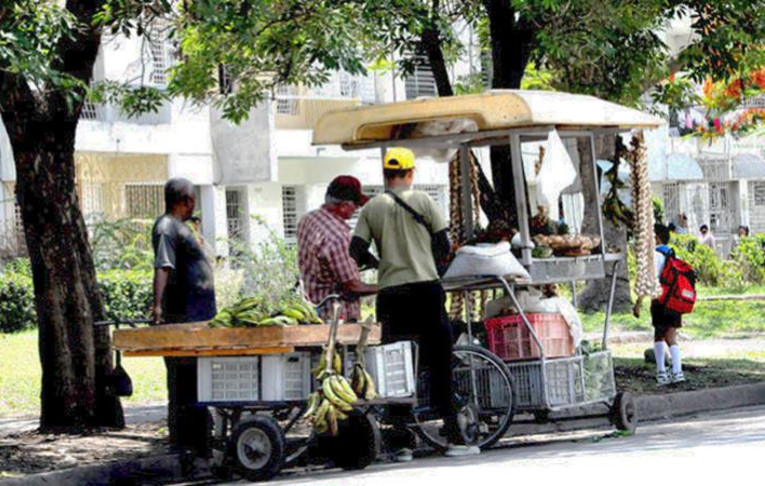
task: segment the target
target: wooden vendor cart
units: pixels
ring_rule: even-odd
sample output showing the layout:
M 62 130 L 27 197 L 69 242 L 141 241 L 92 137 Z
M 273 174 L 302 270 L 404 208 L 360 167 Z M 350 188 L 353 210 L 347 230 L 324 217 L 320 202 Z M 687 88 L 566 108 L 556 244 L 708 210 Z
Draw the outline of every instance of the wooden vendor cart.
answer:
M 616 134 L 634 129 L 653 128 L 661 123 L 658 118 L 636 110 L 588 96 L 554 92 L 507 90 L 468 96 L 428 99 L 351 108 L 325 114 L 318 122 L 314 131 L 313 145 L 340 145 L 346 150 L 379 150 L 383 155 L 388 148 L 400 146 L 410 148 L 419 156 L 430 156 L 459 164 L 461 194 L 459 200 L 464 233 L 469 241 L 475 234 L 471 165 L 481 151 L 486 159 L 489 147 L 506 146 L 507 160 L 491 162 L 511 164 L 517 211 L 515 215 L 519 241 L 514 245 L 518 259 L 531 276 L 531 281 L 521 282 L 499 275 L 480 275 L 444 282 L 447 291 L 466 296 L 466 322 L 471 323 L 470 292 L 490 290 L 508 296 L 519 313 L 524 331 L 533 343 L 533 351 L 521 361 L 509 360 L 500 345 L 490 350 L 504 358 L 514 380 L 512 397 L 514 410 L 532 412 L 538 420 L 547 420 L 552 412 L 565 412 L 583 405 L 605 405 L 604 412 L 618 428 L 633 431 L 637 423 L 634 403 L 629 393 L 617 393 L 614 381 L 613 366 L 607 342 L 618 267 L 625 256 L 617 251 L 611 253 L 604 236 L 595 148 L 595 135 Z M 531 221 L 535 206 L 529 182 L 534 171 L 529 155 L 539 153 L 539 144 L 547 139 L 552 130 L 557 132 L 575 164 L 577 181 L 566 190 L 583 194 L 583 223 L 592 234 L 593 247 L 576 255 L 553 255 L 535 256 Z M 551 357 L 547 345 L 518 302 L 517 291 L 528 287 L 606 278 L 606 267 L 611 267 L 610 291 L 600 352 L 584 353 L 580 346 L 569 356 Z M 469 324 L 467 330 L 469 342 L 473 342 L 473 332 Z
M 304 457 L 306 452 L 316 449 L 338 466 L 349 469 L 364 468 L 378 456 L 380 445 L 380 436 L 377 424 L 369 413 L 369 408 L 380 403 L 411 403 L 413 398 L 362 401 L 341 425 L 337 437 L 319 436 L 299 421 L 307 409 L 307 397 L 316 387 L 311 371 L 334 331 L 333 343 L 348 354 L 348 348 L 356 346 L 361 340 L 370 345 L 380 344 L 380 326 L 365 324 L 338 324 L 335 320 L 332 324 L 238 328 L 212 328 L 205 322 L 122 329 L 116 329 L 113 334 L 113 343 L 116 350 L 126 357 L 196 357 L 198 366 L 197 406 L 208 407 L 214 415 L 213 448 L 213 470 L 219 475 L 239 474 L 251 480 L 268 480 L 285 467 Z

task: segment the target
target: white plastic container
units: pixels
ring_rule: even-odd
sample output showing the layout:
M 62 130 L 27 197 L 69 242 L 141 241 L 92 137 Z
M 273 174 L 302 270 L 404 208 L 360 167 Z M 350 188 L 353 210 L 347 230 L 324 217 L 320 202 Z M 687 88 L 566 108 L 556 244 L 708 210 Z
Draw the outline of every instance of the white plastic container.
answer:
M 256 401 L 260 400 L 260 356 L 249 356 L 247 357 L 202 357 L 197 359 L 197 397 L 199 402 L 237 402 Z
M 296 352 L 287 354 L 271 355 L 262 356 L 262 401 L 283 401 L 303 400 L 307 398 L 311 391 L 311 358 L 309 352 Z
M 197 359 L 198 377 L 198 402 L 252 402 L 305 400 L 311 392 L 310 353 L 302 352 L 285 354 L 241 357 L 203 357 Z
M 416 390 L 414 375 L 414 362 L 412 341 L 402 341 L 385 345 L 369 347 L 365 353 L 365 361 L 367 370 L 375 380 L 377 390 L 379 397 L 408 397 L 414 395 Z

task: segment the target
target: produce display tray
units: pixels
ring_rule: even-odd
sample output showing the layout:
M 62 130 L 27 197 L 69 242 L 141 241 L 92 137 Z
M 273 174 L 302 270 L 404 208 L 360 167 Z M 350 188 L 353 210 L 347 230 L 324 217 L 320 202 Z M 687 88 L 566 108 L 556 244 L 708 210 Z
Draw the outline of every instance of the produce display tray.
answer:
M 166 356 L 179 357 L 202 356 L 234 356 L 289 353 L 300 347 L 320 347 L 327 343 L 331 325 L 276 326 L 248 328 L 210 328 L 206 322 L 165 325 L 141 328 L 114 330 L 113 341 L 114 348 L 122 351 L 124 356 Z M 342 345 L 354 345 L 358 342 L 363 326 L 359 324 L 342 324 L 338 326 L 337 342 Z M 380 344 L 381 333 L 380 326 L 372 325 L 368 339 L 368 345 Z

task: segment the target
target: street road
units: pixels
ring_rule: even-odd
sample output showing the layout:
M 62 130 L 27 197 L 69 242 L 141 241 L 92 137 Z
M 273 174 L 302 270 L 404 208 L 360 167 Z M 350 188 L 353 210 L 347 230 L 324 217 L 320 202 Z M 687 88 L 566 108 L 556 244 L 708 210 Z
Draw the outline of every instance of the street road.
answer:
M 685 485 L 728 484 L 737 480 L 745 484 L 763 484 L 765 458 L 765 406 L 729 412 L 719 412 L 680 421 L 643 424 L 632 437 L 615 436 L 611 431 L 581 433 L 564 436 L 547 436 L 538 441 L 514 439 L 501 448 L 485 452 L 481 456 L 456 459 L 437 457 L 422 458 L 408 464 L 380 464 L 355 473 L 332 470 L 282 475 L 266 484 L 273 485 L 342 486 L 346 485 L 445 486 L 449 485 L 486 486 L 513 484 L 534 486 L 583 484 L 592 485 Z

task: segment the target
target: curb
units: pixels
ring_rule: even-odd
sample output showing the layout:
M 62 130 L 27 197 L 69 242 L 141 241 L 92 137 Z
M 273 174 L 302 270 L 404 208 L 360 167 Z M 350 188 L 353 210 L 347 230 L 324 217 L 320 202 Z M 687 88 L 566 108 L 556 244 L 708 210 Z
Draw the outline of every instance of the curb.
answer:
M 47 486 L 70 485 L 85 486 L 159 484 L 193 479 L 207 474 L 207 463 L 203 460 L 195 460 L 192 456 L 175 453 L 132 460 L 81 467 L 0 480 L 0 486 Z M 705 412 L 731 409 L 765 404 L 765 381 L 755 384 L 684 392 L 662 395 L 643 395 L 635 398 L 639 420 L 646 422 L 685 416 Z M 512 424 L 506 437 L 566 432 L 608 426 L 607 407 L 601 404 L 575 408 L 551 415 L 552 422 L 540 424 L 530 421 L 519 421 Z M 589 416 L 580 420 L 575 417 L 584 415 Z
M 12 478 L 0 480 L 0 486 L 57 486 L 61 485 L 94 486 L 112 485 L 116 486 L 127 485 L 134 486 L 144 484 L 161 484 L 191 479 L 207 470 L 206 462 L 202 460 L 196 460 L 191 456 L 185 456 L 179 453 L 172 453 L 159 456 L 155 456 L 123 461 L 115 461 L 106 463 L 36 474 L 18 478 Z

